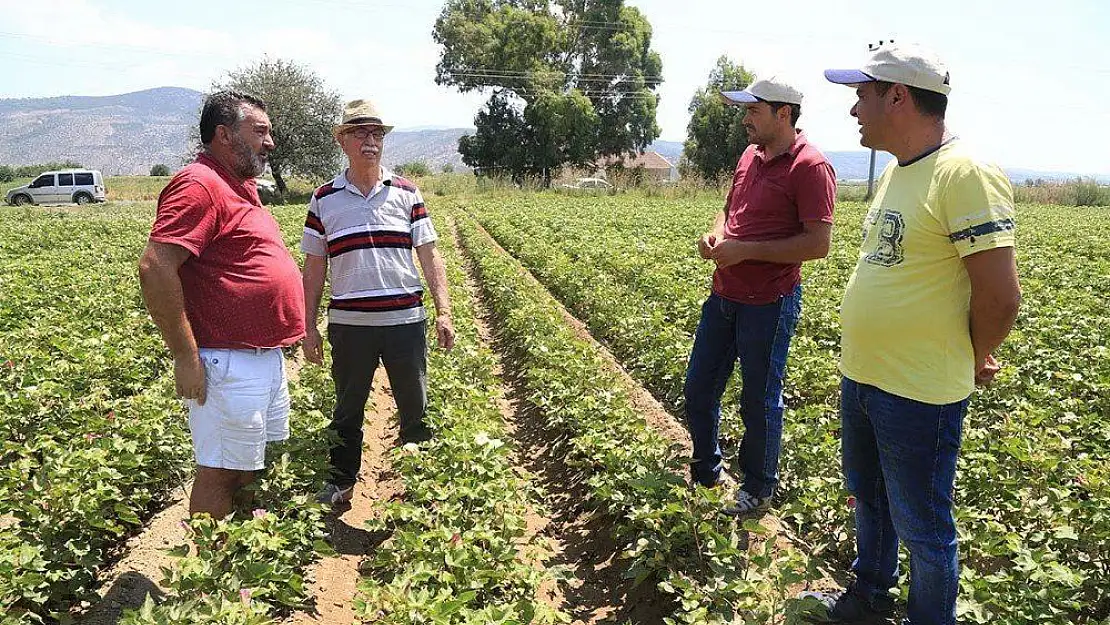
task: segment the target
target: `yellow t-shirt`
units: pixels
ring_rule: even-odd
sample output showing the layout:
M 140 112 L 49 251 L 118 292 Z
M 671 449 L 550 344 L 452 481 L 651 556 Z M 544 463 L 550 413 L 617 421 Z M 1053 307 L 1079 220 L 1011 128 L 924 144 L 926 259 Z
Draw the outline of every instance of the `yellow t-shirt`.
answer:
M 842 337 L 840 371 L 848 378 L 906 398 L 937 405 L 959 401 L 969 396 L 974 387 L 975 362 L 970 334 L 970 282 L 961 258 L 981 251 L 1014 245 L 1013 191 L 1007 176 L 997 167 L 974 160 L 959 140 L 952 140 L 930 155 L 902 167 L 893 161 L 882 174 L 864 225 L 864 236 L 857 265 L 847 285 L 841 308 Z

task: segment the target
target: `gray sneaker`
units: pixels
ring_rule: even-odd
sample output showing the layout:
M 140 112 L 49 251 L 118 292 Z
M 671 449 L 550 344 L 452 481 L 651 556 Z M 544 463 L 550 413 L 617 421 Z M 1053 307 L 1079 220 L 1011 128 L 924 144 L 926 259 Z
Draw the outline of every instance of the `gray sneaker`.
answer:
M 800 593 L 798 599 L 815 599 L 818 603 L 816 609 L 806 614 L 804 618 L 810 622 L 831 623 L 862 623 L 890 615 L 894 608 L 894 598 L 885 593 L 869 600 L 853 585 L 844 590 L 831 592 L 815 592 L 811 591 Z
M 753 495 L 742 488 L 737 491 L 736 500 L 734 504 L 724 508 L 722 512 L 729 516 L 743 516 L 765 511 L 770 508 L 772 496 L 758 497 Z
M 316 496 L 316 502 L 323 504 L 334 505 L 340 503 L 349 502 L 353 496 L 353 486 L 345 488 L 341 488 L 332 483 L 328 483 Z

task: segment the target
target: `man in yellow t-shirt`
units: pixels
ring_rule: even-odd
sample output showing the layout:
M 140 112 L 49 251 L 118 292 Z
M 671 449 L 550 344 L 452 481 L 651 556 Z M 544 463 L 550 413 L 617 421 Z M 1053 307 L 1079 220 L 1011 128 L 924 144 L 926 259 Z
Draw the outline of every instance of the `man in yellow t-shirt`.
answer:
M 857 558 L 852 566 L 856 581 L 841 593 L 806 593 L 823 603 L 825 622 L 860 622 L 894 608 L 889 589 L 897 583 L 899 540 L 907 545 L 911 560 L 907 616 L 912 625 L 954 625 L 958 582 L 957 539 L 951 502 L 964 413 L 974 385 L 989 383 L 1000 366 L 991 355 L 1009 333 L 1018 312 L 1020 292 L 1014 256 L 1014 217 L 1012 187 L 1000 169 L 975 159 L 965 145 L 946 131 L 944 117 L 950 90 L 948 70 L 930 53 L 916 46 L 879 46 L 862 69 L 825 71 L 829 81 L 854 86 L 858 100 L 850 112 L 859 121 L 862 145 L 892 153 L 898 159 L 884 171 L 864 224 L 864 236 L 856 269 L 849 281 L 842 304 L 842 459 L 847 485 L 855 496 Z

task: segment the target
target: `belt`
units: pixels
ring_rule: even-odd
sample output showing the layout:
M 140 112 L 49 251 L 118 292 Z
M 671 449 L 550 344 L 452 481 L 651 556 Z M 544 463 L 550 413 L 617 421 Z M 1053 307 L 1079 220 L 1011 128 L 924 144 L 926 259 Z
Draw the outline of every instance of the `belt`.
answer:
M 243 348 L 237 351 L 242 351 L 255 354 L 253 355 L 260 355 L 276 350 L 280 350 L 282 347 L 246 347 L 248 348 Z

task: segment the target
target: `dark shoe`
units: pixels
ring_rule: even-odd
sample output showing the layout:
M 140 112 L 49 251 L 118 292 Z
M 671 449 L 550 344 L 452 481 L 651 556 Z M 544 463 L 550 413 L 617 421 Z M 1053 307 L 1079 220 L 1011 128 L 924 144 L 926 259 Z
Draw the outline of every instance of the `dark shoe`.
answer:
M 715 488 L 722 484 L 723 472 L 723 463 L 720 463 L 706 474 L 702 471 L 697 470 L 700 461 L 695 459 L 691 459 L 689 466 L 691 482 L 691 486 L 700 485 L 706 488 Z
M 826 623 L 853 623 L 866 622 L 876 618 L 888 616 L 894 609 L 893 597 L 885 593 L 869 600 L 853 586 L 841 591 L 823 592 L 806 591 L 798 595 L 799 600 L 808 598 L 817 600 L 818 604 L 815 608 L 805 615 L 806 621 Z
M 427 441 L 433 437 L 433 434 L 427 426 L 422 424 L 406 428 L 401 430 L 399 439 L 402 445 L 409 443 L 419 443 Z

